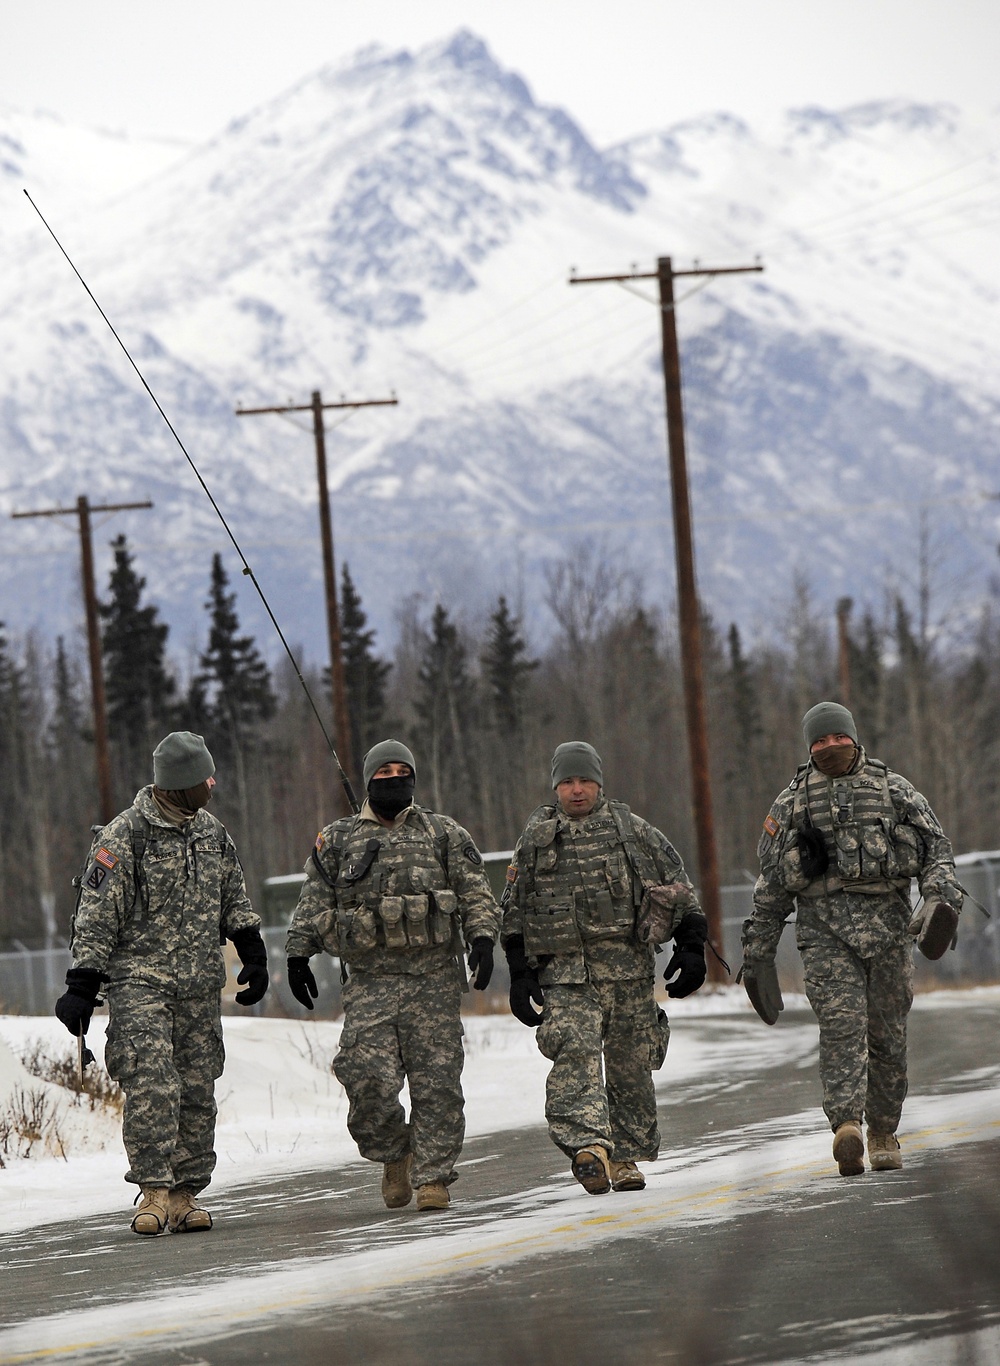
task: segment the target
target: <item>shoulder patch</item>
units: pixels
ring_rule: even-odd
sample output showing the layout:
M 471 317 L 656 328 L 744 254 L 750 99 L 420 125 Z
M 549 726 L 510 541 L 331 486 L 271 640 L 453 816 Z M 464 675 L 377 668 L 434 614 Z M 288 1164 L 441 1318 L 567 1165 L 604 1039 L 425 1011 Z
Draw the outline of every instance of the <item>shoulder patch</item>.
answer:
M 764 822 L 763 827 L 764 831 L 772 838 L 778 833 L 780 828 L 778 824 L 771 815 L 768 815 Z
M 473 842 L 469 839 L 462 847 L 462 853 L 471 863 L 477 866 L 481 866 L 483 862 L 482 856 Z
M 93 861 L 84 874 L 82 881 L 82 886 L 91 892 L 103 894 L 106 889 L 106 884 L 112 871 L 117 867 L 120 861 L 103 847 L 97 853 Z
M 506 873 L 506 880 L 507 884 L 515 884 L 518 878 L 518 866 L 516 862 L 512 862 L 508 866 Z
M 107 849 L 103 846 L 97 850 L 95 857 L 95 861 L 100 864 L 109 871 L 113 870 L 120 860 Z
M 315 843 L 315 848 L 316 852 L 322 852 L 325 842 L 323 831 L 321 830 L 317 835 Z

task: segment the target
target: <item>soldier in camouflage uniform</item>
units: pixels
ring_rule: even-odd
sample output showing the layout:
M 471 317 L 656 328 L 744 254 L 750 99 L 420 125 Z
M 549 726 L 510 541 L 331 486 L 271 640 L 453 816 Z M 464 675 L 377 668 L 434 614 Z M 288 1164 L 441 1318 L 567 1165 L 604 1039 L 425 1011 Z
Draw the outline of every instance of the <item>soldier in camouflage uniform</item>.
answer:
M 463 939 L 470 946 L 469 965 L 476 989 L 485 989 L 491 976 L 500 917 L 474 841 L 453 819 L 426 811 L 412 801 L 417 770 L 411 751 L 399 741 L 387 740 L 369 750 L 363 768 L 367 799 L 358 815 L 338 820 L 321 831 L 305 868 L 306 878 L 287 936 L 289 988 L 309 1010 L 318 992 L 308 959 L 325 950 L 338 958 L 349 975 L 343 990 L 344 1024 L 333 1069 L 349 1096 L 348 1128 L 363 1157 L 383 1164 L 382 1195 L 388 1209 L 407 1206 L 416 1187 L 418 1211 L 446 1210 L 465 1131 L 461 1075 L 464 1059 L 460 1005 L 465 976 Z M 408 1083 L 412 1111 L 408 1122 L 398 1098 L 405 1079 Z
M 666 971 L 670 997 L 686 996 L 704 983 L 707 925 L 677 852 L 663 834 L 620 803 L 604 798 L 601 758 L 591 745 L 577 741 L 560 744 L 553 755 L 551 777 L 557 803 L 540 807 L 531 815 L 517 844 L 507 878 L 502 936 L 511 974 L 510 1009 L 525 1025 L 538 1026 L 537 1047 L 553 1064 L 547 1080 L 545 1112 L 553 1142 L 571 1159 L 573 1173 L 590 1194 L 643 1189 L 645 1180 L 636 1163 L 656 1159 L 660 1147 L 653 1073 L 664 1061 L 669 1035 L 668 1019 L 653 997 L 656 946 L 672 937 L 676 950 Z
M 842 1176 L 865 1172 L 862 1120 L 866 1120 L 869 1162 L 873 1171 L 899 1170 L 903 1163 L 896 1133 L 906 1092 L 906 1020 L 912 1002 L 913 936 L 928 957 L 939 957 L 953 938 L 963 900 L 950 845 L 926 799 L 903 778 L 863 751 L 850 710 L 828 701 L 812 707 L 803 718 L 803 734 L 810 757 L 770 808 L 758 847 L 761 869 L 754 891 L 754 909 L 743 930 L 745 984 L 752 1001 L 766 1023 L 774 1023 L 782 1005 L 773 963 L 784 922 L 797 903 L 796 936 L 804 967 L 806 993 L 819 1022 L 824 1109 L 834 1133 L 833 1153 Z M 911 878 L 917 877 L 923 907 L 914 916 L 910 900 Z
M 215 764 L 200 735 L 174 731 L 159 744 L 153 754 L 154 784 L 141 789 L 132 805 L 98 833 L 82 883 L 70 940 L 74 961 L 55 1012 L 73 1035 L 85 1034 L 103 981 L 110 1013 L 105 1058 L 108 1071 L 124 1090 L 123 1138 L 130 1165 L 125 1180 L 141 1187 L 140 1204 L 131 1226 L 137 1234 L 205 1231 L 212 1227 L 212 1217 L 194 1198 L 209 1182 L 217 1159 L 213 1149 L 216 1115 L 214 1084 L 225 1066 L 219 995 L 227 974 L 220 944 L 231 939 L 244 965 L 237 980 L 248 985 L 235 999 L 244 1006 L 261 1000 L 269 982 L 259 920 L 249 901 L 236 848 L 222 823 L 203 808 L 213 793 Z

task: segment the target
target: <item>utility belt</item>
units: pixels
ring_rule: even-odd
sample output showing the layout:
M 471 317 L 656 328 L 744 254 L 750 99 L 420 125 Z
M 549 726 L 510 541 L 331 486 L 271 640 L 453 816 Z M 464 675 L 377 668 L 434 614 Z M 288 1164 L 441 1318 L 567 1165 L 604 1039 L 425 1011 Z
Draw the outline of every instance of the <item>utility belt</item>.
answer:
M 452 944 L 454 937 L 458 907 L 457 896 L 452 890 L 445 889 L 402 895 L 387 895 L 370 898 L 353 906 L 341 906 L 337 913 L 338 944 L 341 955 L 349 958 L 352 953 L 369 951 L 381 947 L 394 951 Z
M 796 893 L 799 898 L 815 899 L 841 891 L 861 895 L 884 895 L 895 892 L 900 893 L 904 898 L 908 898 L 910 878 L 879 879 L 875 880 L 850 882 L 828 873 L 824 878 L 818 878 Z
M 609 890 L 601 888 L 588 894 L 580 889 L 574 892 L 537 892 L 528 896 L 523 915 L 523 928 L 526 952 L 532 956 L 580 952 L 587 942 L 611 939 L 633 939 L 635 930 L 635 908 L 630 897 L 614 898 Z

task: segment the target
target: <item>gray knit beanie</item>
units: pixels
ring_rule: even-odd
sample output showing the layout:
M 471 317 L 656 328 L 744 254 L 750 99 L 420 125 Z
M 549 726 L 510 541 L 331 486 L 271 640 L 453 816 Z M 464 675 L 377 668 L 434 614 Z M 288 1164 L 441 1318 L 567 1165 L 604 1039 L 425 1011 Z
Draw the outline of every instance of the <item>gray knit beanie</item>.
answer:
M 216 766 L 202 736 L 187 731 L 171 732 L 158 744 L 153 753 L 153 766 L 154 784 L 163 791 L 180 791 L 194 787 L 204 782 L 216 772 Z
M 559 744 L 553 754 L 551 770 L 553 790 L 560 783 L 574 777 L 595 781 L 603 787 L 602 761 L 596 750 L 588 743 L 580 741 L 572 741 Z
M 414 758 L 409 748 L 400 741 L 393 739 L 388 739 L 373 746 L 364 756 L 363 767 L 363 777 L 365 790 L 378 769 L 384 764 L 394 762 L 408 764 L 416 779 L 417 772 Z
M 845 707 L 834 702 L 824 701 L 815 705 L 806 712 L 802 722 L 803 734 L 807 748 L 811 750 L 812 745 L 823 736 L 835 734 L 846 734 L 859 744 L 856 726 L 852 713 Z

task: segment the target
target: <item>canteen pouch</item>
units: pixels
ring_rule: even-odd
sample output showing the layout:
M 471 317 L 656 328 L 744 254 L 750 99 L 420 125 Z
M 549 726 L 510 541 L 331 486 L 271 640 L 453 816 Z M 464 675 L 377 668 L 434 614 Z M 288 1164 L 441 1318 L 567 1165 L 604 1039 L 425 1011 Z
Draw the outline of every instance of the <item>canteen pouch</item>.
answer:
M 435 890 L 432 894 L 434 908 L 431 918 L 431 939 L 434 944 L 451 944 L 453 929 L 453 919 L 458 909 L 457 895 L 451 890 Z
M 412 948 L 426 947 L 431 942 L 428 923 L 429 903 L 427 894 L 423 892 L 416 894 L 406 895 L 402 898 L 404 910 L 405 933 L 408 946 Z
M 525 911 L 523 923 L 526 953 L 535 957 L 578 952 L 583 947 L 573 904 L 566 902 L 557 902 L 551 898 L 534 896 Z
M 385 938 L 386 947 L 390 949 L 405 949 L 407 945 L 407 935 L 404 920 L 404 898 L 400 896 L 383 896 L 379 905 L 379 913 Z

